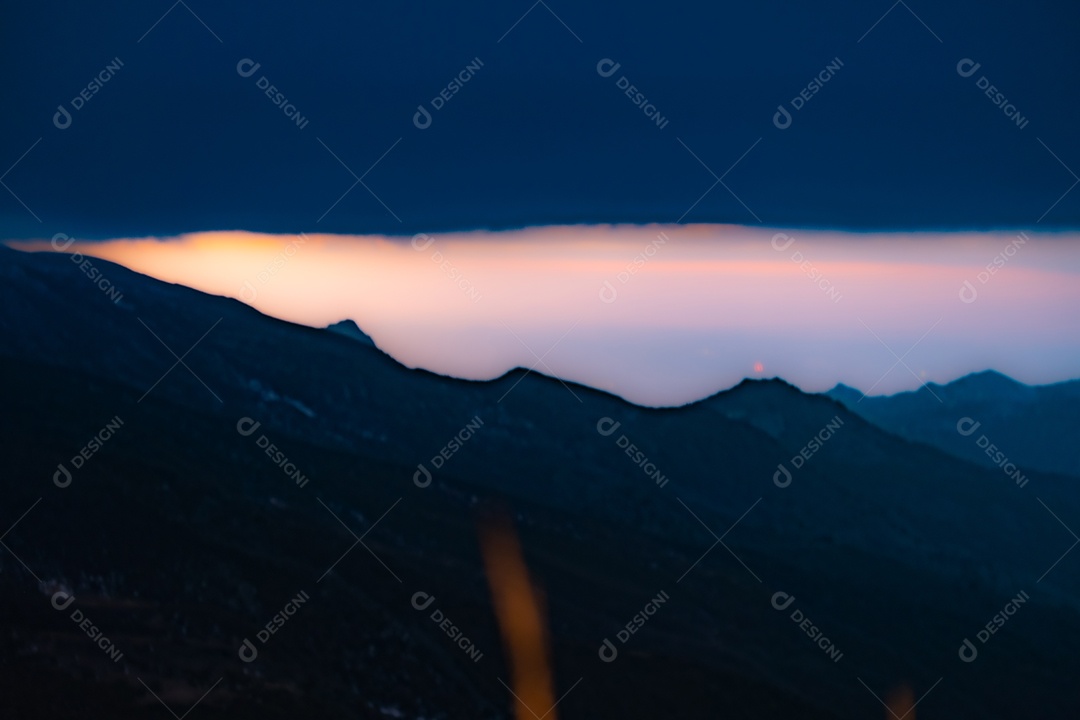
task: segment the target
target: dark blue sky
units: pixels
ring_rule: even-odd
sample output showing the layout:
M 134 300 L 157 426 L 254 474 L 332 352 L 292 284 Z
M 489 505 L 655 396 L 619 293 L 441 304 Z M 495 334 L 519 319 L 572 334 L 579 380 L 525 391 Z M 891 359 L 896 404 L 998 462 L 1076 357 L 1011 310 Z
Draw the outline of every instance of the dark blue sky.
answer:
M 2 168 L 0 207 L 4 237 L 159 235 L 210 229 L 396 233 L 579 222 L 711 222 L 863 229 L 970 228 L 1074 228 L 1080 225 L 1080 189 L 1064 195 L 1080 171 L 1080 141 L 1077 137 L 1080 11 L 1071 3 L 904 2 L 768 2 L 711 7 L 698 3 L 535 3 L 449 4 L 409 3 L 364 7 L 349 3 L 176 3 L 137 3 L 27 3 L 7 9 L 1 33 L 5 66 Z M 787 106 L 836 57 L 843 64 L 781 131 L 772 122 L 779 105 Z M 412 118 L 477 57 L 483 65 L 420 130 Z M 80 109 L 70 110 L 74 98 L 116 57 L 124 64 Z M 301 130 L 257 86 L 263 76 L 308 120 Z M 632 82 L 668 122 L 660 129 L 618 86 Z M 1027 121 L 1021 129 L 978 86 L 985 76 Z M 60 104 L 69 109 L 72 124 L 61 130 L 52 122 Z M 241 77 L 236 64 L 247 57 L 261 64 L 253 76 Z M 621 64 L 610 78 L 596 72 L 605 57 Z M 969 78 L 956 71 L 964 57 L 981 64 Z

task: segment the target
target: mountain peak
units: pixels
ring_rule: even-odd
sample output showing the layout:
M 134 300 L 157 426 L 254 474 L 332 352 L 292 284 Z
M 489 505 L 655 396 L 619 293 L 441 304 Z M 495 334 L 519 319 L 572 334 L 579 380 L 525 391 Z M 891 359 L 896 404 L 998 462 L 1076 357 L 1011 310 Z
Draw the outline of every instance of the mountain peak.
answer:
M 958 379 L 952 384 L 963 383 L 977 383 L 981 384 L 1013 387 L 1026 385 L 1005 374 L 993 369 L 987 369 L 981 371 L 973 372 Z
M 348 337 L 361 343 L 373 347 L 377 347 L 372 338 L 368 335 L 351 319 L 347 318 L 327 326 L 326 330 Z
M 747 377 L 742 380 L 727 392 L 741 389 L 754 388 L 772 388 L 784 391 L 794 391 L 801 394 L 803 393 L 798 387 L 779 377 L 763 378 L 751 378 Z
M 1033 399 L 1036 391 L 1031 387 L 997 371 L 988 369 L 983 371 L 972 373 L 956 380 L 944 388 L 946 392 L 958 398 L 979 399 L 1003 401 L 1007 399 L 1018 401 L 1029 398 Z
M 849 407 L 855 403 L 859 402 L 864 396 L 862 392 L 857 389 L 843 383 L 839 383 L 831 389 L 824 393 L 824 395 Z

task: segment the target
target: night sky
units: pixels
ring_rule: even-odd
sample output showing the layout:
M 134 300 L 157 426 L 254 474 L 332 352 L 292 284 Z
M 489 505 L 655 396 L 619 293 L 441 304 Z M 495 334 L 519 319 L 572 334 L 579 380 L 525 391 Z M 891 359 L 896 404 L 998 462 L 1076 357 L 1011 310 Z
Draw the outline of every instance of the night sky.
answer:
M 9 2 L 0 27 L 0 140 L 0 393 L 6 413 L 0 547 L 0 696 L 7 717 L 167 718 L 282 718 L 882 717 L 986 717 L 1080 717 L 1080 658 L 1063 639 L 1080 633 L 1080 205 L 1080 4 L 1057 1 L 771 0 L 747 3 L 533 0 L 493 3 L 157 0 L 88 2 Z
M 1080 192 L 1070 192 L 1080 170 L 1077 9 L 1068 3 L 910 3 L 866 2 L 721 4 L 623 3 L 394 4 L 390 6 L 308 3 L 164 2 L 131 3 L 26 3 L 8 8 L 1 32 L 5 72 L 0 212 L 6 239 L 46 238 L 60 232 L 87 239 L 229 229 L 265 232 L 411 233 L 548 224 L 615 222 L 725 222 L 764 226 L 892 229 L 1075 228 L 1080 220 Z M 791 102 L 832 63 L 831 76 L 795 111 Z M 303 124 L 301 128 L 259 86 L 274 84 Z M 472 75 L 437 110 L 431 102 L 458 77 Z M 422 104 L 431 114 L 431 126 L 420 130 L 412 120 Z M 100 75 L 108 79 L 87 100 L 72 102 Z M 793 118 L 785 130 L 772 122 L 782 104 Z M 61 104 L 72 117 L 66 129 L 53 122 Z M 620 64 L 608 78 L 596 69 L 603 59 Z M 980 66 L 966 78 L 956 68 L 967 58 Z M 246 78 L 237 69 L 247 58 L 260 66 Z M 640 106 L 623 91 L 630 83 L 642 94 Z M 1001 105 L 979 86 L 994 85 Z

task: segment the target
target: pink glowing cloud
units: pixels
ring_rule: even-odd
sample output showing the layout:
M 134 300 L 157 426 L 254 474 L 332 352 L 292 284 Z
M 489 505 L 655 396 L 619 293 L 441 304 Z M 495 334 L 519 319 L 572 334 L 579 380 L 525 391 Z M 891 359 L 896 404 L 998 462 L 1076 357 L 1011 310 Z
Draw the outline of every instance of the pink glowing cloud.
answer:
M 243 300 L 268 315 L 318 327 L 351 317 L 386 351 L 405 364 L 460 377 L 486 380 L 518 365 L 615 392 L 642 404 L 672 405 L 703 397 L 750 377 L 778 375 L 812 392 L 843 382 L 876 394 L 911 389 L 925 381 L 945 382 L 989 366 L 1028 382 L 1048 382 L 1080 376 L 1080 236 L 1027 233 L 883 234 L 870 235 L 699 225 L 547 227 L 497 233 L 475 232 L 406 238 L 319 235 L 275 236 L 238 232 L 199 233 L 167 239 L 121 239 L 98 243 L 80 242 L 67 249 L 114 261 L 160 279 Z M 48 242 L 11 244 L 26 249 L 51 249 Z

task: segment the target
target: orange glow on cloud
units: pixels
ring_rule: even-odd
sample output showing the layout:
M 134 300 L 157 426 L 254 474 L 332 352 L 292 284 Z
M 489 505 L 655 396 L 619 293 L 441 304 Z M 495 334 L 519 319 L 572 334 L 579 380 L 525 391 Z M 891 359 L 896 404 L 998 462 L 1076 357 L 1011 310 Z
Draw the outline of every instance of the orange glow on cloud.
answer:
M 243 300 L 266 314 L 316 327 L 351 317 L 385 350 L 406 364 L 468 378 L 492 378 L 517 365 L 607 389 L 644 404 L 679 404 L 738 383 L 750 368 L 760 377 L 764 368 L 809 390 L 824 390 L 839 381 L 884 393 L 917 387 L 920 380 L 894 361 L 930 330 L 905 362 L 939 383 L 990 366 L 1032 383 L 1080 376 L 1080 236 L 1026 233 L 878 234 L 770 230 L 722 225 L 545 227 L 509 232 L 474 232 L 400 238 L 312 234 L 277 236 L 240 232 L 195 233 L 165 240 L 150 238 L 75 243 L 68 249 L 108 260 L 167 281 Z M 22 249 L 52 250 L 48 241 L 9 244 Z M 966 281 L 978 296 L 973 303 L 960 299 Z

